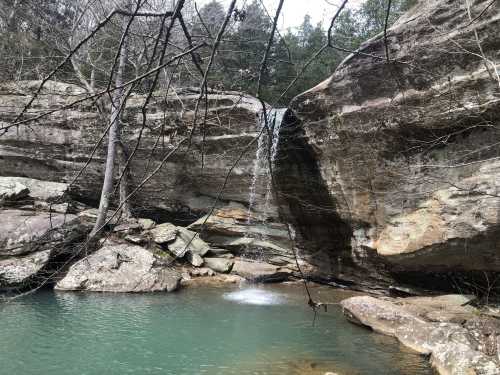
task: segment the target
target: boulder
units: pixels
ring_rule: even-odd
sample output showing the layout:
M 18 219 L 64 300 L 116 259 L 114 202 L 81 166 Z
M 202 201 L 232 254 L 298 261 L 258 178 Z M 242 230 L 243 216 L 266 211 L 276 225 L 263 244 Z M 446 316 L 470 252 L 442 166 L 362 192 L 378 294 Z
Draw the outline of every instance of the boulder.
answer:
M 55 289 L 60 290 L 79 290 L 109 292 L 159 292 L 164 291 L 171 292 L 178 288 L 180 280 L 179 273 L 171 268 L 160 265 L 155 256 L 149 251 L 139 246 L 124 244 L 113 244 L 101 248 L 94 253 L 72 265 L 64 278 L 57 283 Z
M 210 246 L 206 242 L 199 238 L 198 233 L 191 231 L 181 227 L 177 227 L 177 231 L 178 231 L 176 239 L 173 242 L 168 244 L 168 249 L 179 258 L 184 256 L 187 252 L 201 256 L 203 256 L 210 250 Z
M 0 232 L 0 256 L 10 256 L 21 255 L 29 253 L 39 249 L 43 242 L 57 241 L 63 237 L 63 226 L 76 224 L 76 215 L 28 211 L 9 209 L 0 211 L 0 223 L 2 223 L 2 229 Z
M 124 237 L 125 240 L 135 244 L 142 244 L 146 242 L 146 238 L 142 237 L 144 236 L 137 235 L 133 235 L 129 234 Z
M 439 374 L 447 375 L 460 374 L 478 374 L 489 375 L 498 374 L 500 370 L 500 364 L 497 356 L 486 355 L 481 346 L 473 339 L 474 333 L 460 324 L 431 322 L 408 310 L 403 300 L 384 300 L 366 296 L 358 296 L 346 299 L 341 302 L 344 313 L 349 320 L 355 323 L 367 326 L 378 332 L 396 337 L 402 344 L 422 354 L 431 355 L 431 363 Z
M 186 257 L 190 264 L 194 266 L 195 267 L 201 267 L 203 264 L 204 266 L 204 258 L 203 258 L 198 254 L 190 252 L 187 252 Z
M 17 181 L 15 181 L 10 178 L 0 178 L 0 203 L 6 202 L 10 202 L 25 198 L 29 195 L 29 190 L 26 186 L 22 184 Z
M 48 276 L 55 276 L 58 272 L 61 264 L 67 259 L 75 256 L 80 249 L 79 245 L 85 238 L 90 228 L 78 220 L 75 215 L 68 215 L 35 211 L 7 209 L 8 210 L 0 210 L 0 222 L 2 226 L 0 233 L 0 290 L 17 289 L 21 290 L 28 287 L 37 286 L 46 282 Z
M 234 262 L 232 259 L 218 258 L 205 257 L 204 260 L 204 265 L 209 268 L 219 273 L 229 273 L 231 270 L 233 266 Z
M 36 281 L 35 278 L 48 266 L 51 256 L 51 250 L 45 250 L 19 257 L 13 257 L 2 259 L 0 257 L 0 291 L 3 290 L 16 288 L 17 289 L 21 289 Z
M 217 275 L 203 276 L 198 276 L 182 280 L 182 286 L 191 287 L 224 287 L 230 284 L 239 284 L 244 283 L 245 279 L 239 276 L 230 274 L 215 274 Z
M 154 228 L 156 224 L 153 220 L 146 218 L 138 218 L 137 221 L 137 223 L 141 226 L 143 230 L 149 230 Z
M 178 228 L 174 225 L 170 223 L 165 223 L 158 225 L 149 231 L 154 241 L 159 244 L 163 244 L 174 241 L 176 239 L 178 232 Z
M 98 216 L 98 209 L 94 208 L 89 208 L 91 209 L 86 209 L 79 212 L 78 214 L 78 218 L 82 221 L 87 223 L 91 225 L 95 224 L 96 221 Z M 120 216 L 119 213 L 115 215 L 115 213 L 113 210 L 109 210 L 107 214 L 107 217 L 106 222 L 108 222 L 108 225 L 115 225 L 119 223 Z
M 236 259 L 234 263 L 231 273 L 238 275 L 252 282 L 274 282 L 286 280 L 292 276 L 292 272 L 290 269 L 272 265 L 264 262 L 246 260 Z

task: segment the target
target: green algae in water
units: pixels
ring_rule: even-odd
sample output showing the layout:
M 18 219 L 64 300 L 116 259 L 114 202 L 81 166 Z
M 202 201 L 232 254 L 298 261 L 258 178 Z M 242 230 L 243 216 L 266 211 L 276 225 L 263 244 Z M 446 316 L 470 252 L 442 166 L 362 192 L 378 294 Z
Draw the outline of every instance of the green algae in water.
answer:
M 305 303 L 303 291 L 300 287 L 278 288 L 265 287 L 265 291 L 279 293 L 280 304 L 248 304 L 223 298 L 234 290 L 218 288 L 187 289 L 175 294 L 117 294 L 41 292 L 13 302 L 0 304 L 0 374 L 103 375 L 143 374 L 276 375 L 286 374 L 317 375 L 329 371 L 344 375 L 431 375 L 426 359 L 413 353 L 404 353 L 394 339 L 382 336 L 346 322 L 338 307 L 331 307 L 329 312 L 320 314 L 313 328 L 312 323 L 313 315 Z

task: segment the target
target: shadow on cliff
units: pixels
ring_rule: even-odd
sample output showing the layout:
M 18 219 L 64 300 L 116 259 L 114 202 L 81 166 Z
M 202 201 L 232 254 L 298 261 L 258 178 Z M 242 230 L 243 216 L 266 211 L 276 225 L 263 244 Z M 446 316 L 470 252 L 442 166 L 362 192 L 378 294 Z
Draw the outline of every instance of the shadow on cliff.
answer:
M 330 193 L 326 182 L 321 175 L 313 148 L 307 141 L 305 133 L 298 118 L 294 114 L 292 110 L 288 110 L 285 115 L 281 126 L 280 139 L 274 174 L 277 201 L 279 205 L 280 214 L 284 222 L 291 224 L 294 230 L 295 243 L 299 251 L 299 255 L 310 264 L 312 268 L 305 267 L 304 273 L 308 279 L 324 282 L 332 282 L 347 285 L 362 284 L 366 287 L 375 288 L 381 284 L 385 284 L 389 281 L 384 275 L 384 265 L 375 259 L 364 259 L 367 264 L 366 272 L 362 272 L 363 267 L 355 262 L 352 256 L 351 241 L 353 234 L 353 229 L 339 216 L 335 197 Z

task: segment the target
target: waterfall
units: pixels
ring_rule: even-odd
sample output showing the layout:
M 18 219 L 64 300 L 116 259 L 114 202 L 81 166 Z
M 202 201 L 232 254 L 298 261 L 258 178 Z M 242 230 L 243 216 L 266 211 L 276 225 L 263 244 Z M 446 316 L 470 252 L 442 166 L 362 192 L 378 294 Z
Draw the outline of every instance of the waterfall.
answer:
M 286 108 L 280 108 L 278 109 L 271 109 L 267 114 L 267 121 L 271 136 L 270 138 L 268 132 L 265 128 L 266 124 L 266 120 L 263 113 L 261 114 L 259 130 L 261 134 L 258 140 L 256 155 L 254 160 L 252 181 L 250 187 L 247 225 L 252 223 L 252 210 L 256 203 L 256 190 L 258 186 L 265 186 L 266 188 L 262 215 L 259 221 L 263 221 L 267 218 L 272 191 L 272 184 L 270 168 L 274 171 L 276 157 L 278 149 L 280 129 Z M 270 167 L 268 160 L 269 155 Z

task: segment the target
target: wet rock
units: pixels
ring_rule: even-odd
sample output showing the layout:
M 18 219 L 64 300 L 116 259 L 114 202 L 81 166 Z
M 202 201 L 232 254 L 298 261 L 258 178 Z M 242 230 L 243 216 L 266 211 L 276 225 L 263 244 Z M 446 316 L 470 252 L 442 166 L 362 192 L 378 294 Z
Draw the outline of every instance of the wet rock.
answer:
M 231 253 L 223 253 L 225 254 L 220 254 L 217 256 L 215 257 L 220 258 L 229 259 L 233 259 L 236 257 Z
M 159 265 L 156 257 L 149 251 L 139 246 L 121 244 L 105 246 L 71 266 L 65 277 L 56 284 L 56 290 L 79 290 L 109 292 L 156 292 L 165 291 L 170 292 L 179 288 L 180 274 L 171 268 Z
M 367 326 L 378 332 L 396 337 L 404 345 L 422 354 L 431 355 L 431 363 L 440 374 L 447 375 L 476 374 L 491 375 L 500 373 L 500 365 L 495 357 L 487 355 L 482 351 L 476 340 L 471 339 L 474 332 L 460 324 L 431 322 L 406 309 L 411 304 L 405 305 L 401 300 L 379 299 L 367 296 L 351 297 L 341 302 L 344 313 L 348 319 L 355 323 Z M 450 298 L 442 298 L 438 303 L 463 301 L 468 299 L 454 296 Z
M 287 280 L 293 274 L 289 269 L 272 265 L 264 262 L 252 261 L 237 259 L 235 261 L 231 272 L 253 282 L 274 282 Z
M 142 229 L 142 226 L 136 222 L 127 222 L 122 224 L 116 225 L 113 229 L 113 231 L 116 232 L 124 234 L 135 232 L 137 232 Z
M 205 257 L 204 260 L 204 265 L 215 271 L 219 273 L 229 273 L 233 267 L 234 261 L 230 259 Z
M 214 276 L 199 276 L 188 279 L 182 280 L 182 286 L 191 287 L 223 287 L 229 284 L 239 284 L 245 281 L 245 279 L 237 275 L 227 274 L 218 274 Z
M 248 221 L 248 210 L 244 208 L 230 206 L 216 210 L 209 216 L 204 216 L 189 226 L 188 228 L 192 230 L 199 231 L 203 230 L 203 238 L 207 241 L 215 245 L 222 244 L 226 245 L 225 242 L 235 241 L 239 239 L 244 240 L 258 240 L 253 237 L 265 237 L 269 239 L 266 243 L 276 246 L 276 249 L 282 249 L 282 247 L 289 244 L 288 233 L 284 224 L 273 222 L 264 224 L 252 217 Z M 232 247 L 246 245 L 242 243 L 233 243 Z M 270 241 L 275 241 L 275 244 Z
M 69 213 L 70 213 L 71 209 L 70 205 L 67 203 L 49 203 L 41 201 L 35 201 L 33 204 L 33 208 L 36 210 L 41 210 L 64 214 Z
M 223 248 L 217 248 L 211 247 L 209 251 L 207 252 L 206 256 L 220 257 L 223 255 L 227 254 L 231 254 L 231 252 L 229 249 Z
M 292 257 L 279 256 L 275 256 L 270 258 L 267 260 L 268 263 L 279 266 L 286 266 L 293 265 L 293 267 L 295 267 L 294 260 Z
M 96 222 L 98 215 L 98 209 L 92 208 L 88 209 L 86 209 L 78 213 L 78 217 L 83 221 L 87 222 L 87 223 L 92 225 Z M 117 225 L 120 218 L 119 214 L 114 215 L 116 214 L 114 212 L 110 210 L 107 214 L 107 219 L 108 225 Z

